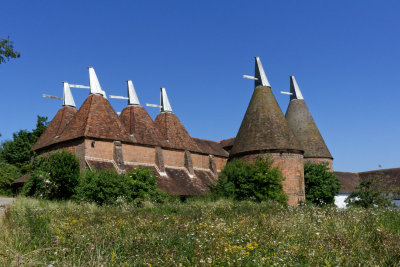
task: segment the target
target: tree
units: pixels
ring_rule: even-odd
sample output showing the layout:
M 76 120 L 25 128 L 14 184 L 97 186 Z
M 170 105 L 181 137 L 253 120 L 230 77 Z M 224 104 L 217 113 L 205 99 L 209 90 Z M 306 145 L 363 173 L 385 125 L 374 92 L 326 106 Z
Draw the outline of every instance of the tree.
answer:
M 369 208 L 374 206 L 389 207 L 393 206 L 392 201 L 397 195 L 398 197 L 398 192 L 385 192 L 376 188 L 373 184 L 373 178 L 366 178 L 368 179 L 363 179 L 360 183 L 345 201 L 349 206 L 356 206 L 365 208 Z
M 328 167 L 326 163 L 319 163 L 317 164 L 308 162 L 304 166 L 304 174 L 305 186 L 306 200 L 318 205 L 330 204 L 334 204 L 334 197 L 339 193 L 340 187 L 340 183 L 339 181 L 333 172 L 329 171 Z
M 272 167 L 273 160 L 257 158 L 254 163 L 248 163 L 238 159 L 233 160 L 227 163 L 220 175 L 217 183 L 213 186 L 212 191 L 217 195 L 238 200 L 246 200 L 261 201 L 271 199 L 282 203 L 286 203 L 287 197 L 283 190 L 282 181 L 285 179 L 280 170 L 276 167 Z
M 32 147 L 46 128 L 48 124 L 47 117 L 37 116 L 37 120 L 36 127 L 32 132 L 25 130 L 21 130 L 13 134 L 13 140 L 6 141 L 2 143 L 1 147 L 0 156 L 3 160 L 10 164 L 14 165 L 20 168 L 29 163 L 30 159 L 30 151 Z
M 18 58 L 20 57 L 20 53 L 18 51 L 14 50 L 13 42 L 8 39 L 10 38 L 4 39 L 5 38 L 0 38 L 0 64 L 3 63 L 4 63 L 10 60 L 10 58 Z
M 17 178 L 21 175 L 19 169 L 16 167 L 10 164 L 4 162 L 0 162 L 0 195 L 6 195 L 8 196 L 12 195 L 11 183 Z
M 79 161 L 75 155 L 68 151 L 62 150 L 51 154 L 49 157 L 41 156 L 35 159 L 33 166 L 33 171 L 30 178 L 23 188 L 23 193 L 29 196 L 43 197 L 43 198 L 60 200 L 65 199 L 69 199 L 75 192 L 75 190 L 79 183 L 80 173 Z

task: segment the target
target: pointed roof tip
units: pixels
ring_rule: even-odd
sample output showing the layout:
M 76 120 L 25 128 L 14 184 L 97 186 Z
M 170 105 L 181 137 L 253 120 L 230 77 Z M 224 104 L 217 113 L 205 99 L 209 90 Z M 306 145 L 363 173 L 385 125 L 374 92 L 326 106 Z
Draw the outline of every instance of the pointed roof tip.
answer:
M 90 94 L 97 94 L 101 95 L 105 98 L 107 98 L 106 95 L 105 91 L 103 91 L 98 80 L 97 76 L 93 67 L 88 67 L 89 71 L 89 76 L 90 90 Z
M 290 76 L 290 93 L 293 93 L 290 96 L 290 100 L 299 99 L 304 99 L 299 87 L 294 76 Z
M 257 55 L 255 58 L 255 78 L 257 78 L 257 80 L 255 80 L 255 88 L 259 87 L 260 86 L 266 86 L 271 87 L 271 86 L 264 71 L 260 58 Z
M 127 82 L 128 94 L 128 105 L 133 106 L 140 106 L 140 103 L 135 90 L 132 80 L 128 80 Z
M 166 90 L 165 88 L 161 88 L 160 101 L 161 110 L 159 111 L 163 112 L 172 113 L 172 109 L 167 95 Z
M 77 108 L 76 107 L 68 82 L 63 82 L 63 106 L 69 106 L 75 108 Z

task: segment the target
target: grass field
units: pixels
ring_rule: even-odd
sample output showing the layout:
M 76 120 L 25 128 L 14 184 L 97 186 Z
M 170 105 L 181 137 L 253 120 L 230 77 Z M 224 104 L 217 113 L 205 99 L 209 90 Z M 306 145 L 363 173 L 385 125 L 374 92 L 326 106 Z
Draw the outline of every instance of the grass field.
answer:
M 400 212 L 396 210 L 365 210 L 361 209 L 341 210 L 331 207 L 320 208 L 312 206 L 286 207 L 273 203 L 263 203 L 191 200 L 184 203 L 177 202 L 162 204 L 145 203 L 140 209 L 132 206 L 112 207 L 100 207 L 90 204 L 78 204 L 71 202 L 60 202 L 42 201 L 18 197 L 0 223 L 0 266 L 42 266 L 50 264 L 54 266 L 199 266 L 240 266 L 281 265 L 296 266 L 308 265 L 331 266 L 354 266 L 359 265 L 400 266 Z

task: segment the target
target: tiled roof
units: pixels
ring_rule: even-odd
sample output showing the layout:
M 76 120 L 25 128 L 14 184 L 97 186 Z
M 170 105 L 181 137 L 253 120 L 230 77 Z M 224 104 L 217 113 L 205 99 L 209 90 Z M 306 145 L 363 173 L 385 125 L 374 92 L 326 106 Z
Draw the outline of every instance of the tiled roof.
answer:
M 321 158 L 333 158 L 325 143 L 321 135 L 305 102 L 304 99 L 294 99 L 290 101 L 285 117 L 286 116 L 287 121 L 289 126 L 292 131 L 297 139 L 300 143 L 304 150 L 304 157 L 306 158 L 310 157 Z
M 163 112 L 158 115 L 155 120 L 155 124 L 161 133 L 165 141 L 166 147 L 178 149 L 188 150 L 194 152 L 201 152 L 201 150 L 196 143 L 191 137 L 175 114 L 167 112 Z
M 373 180 L 372 181 L 372 185 L 375 189 L 384 191 L 399 192 L 400 190 L 400 168 L 394 168 L 390 169 L 382 169 L 358 173 L 360 180 L 369 179 Z
M 121 141 L 130 142 L 135 141 L 127 132 L 107 99 L 100 95 L 90 94 L 74 117 L 65 128 L 58 141 L 61 142 L 85 136 L 88 137 Z
M 355 187 L 357 187 L 359 184 L 360 179 L 357 173 L 347 172 L 338 172 L 336 171 L 334 172 L 340 183 L 341 187 L 339 193 L 350 193 L 354 191 Z
M 298 153 L 302 153 L 302 148 L 290 129 L 286 120 L 272 92 L 270 87 L 264 86 L 260 86 L 255 89 L 239 130 L 233 145 L 230 155 L 232 156 L 239 155 L 244 153 L 253 152 L 264 150 L 287 150 L 298 151 Z
M 54 143 L 59 142 L 55 137 L 60 135 L 63 131 L 66 126 L 71 120 L 77 112 L 76 108 L 65 106 L 59 110 L 46 129 L 42 134 L 34 145 L 32 150 L 37 150 L 44 147 L 48 146 Z
M 213 141 L 203 139 L 195 138 L 192 137 L 192 138 L 196 143 L 203 153 L 220 156 L 227 157 L 229 156 L 229 153 L 223 149 L 220 143 Z
M 125 127 L 129 134 L 133 134 L 135 138 L 137 143 L 158 146 L 163 146 L 164 142 L 163 138 L 161 134 L 148 113 L 143 106 L 128 106 L 123 109 L 119 118 Z

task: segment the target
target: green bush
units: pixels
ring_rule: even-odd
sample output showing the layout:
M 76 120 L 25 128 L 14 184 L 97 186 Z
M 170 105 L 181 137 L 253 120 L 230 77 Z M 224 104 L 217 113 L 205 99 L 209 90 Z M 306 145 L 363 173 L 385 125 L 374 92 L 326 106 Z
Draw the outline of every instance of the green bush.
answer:
M 218 196 L 222 196 L 227 198 L 231 198 L 237 200 L 246 200 L 261 201 L 271 199 L 282 203 L 286 203 L 287 197 L 282 188 L 282 181 L 285 179 L 280 170 L 276 167 L 272 168 L 272 160 L 257 158 L 254 163 L 247 163 L 242 160 L 238 159 L 233 160 L 227 163 L 220 175 L 217 183 L 212 188 L 212 192 Z
M 392 201 L 396 195 L 389 193 L 380 191 L 376 189 L 372 186 L 374 180 L 370 179 L 365 179 L 360 182 L 360 185 L 355 188 L 355 192 L 354 190 L 345 201 L 349 206 L 356 206 L 366 208 L 370 208 L 374 206 L 389 207 L 393 207 Z
M 59 200 L 64 199 L 69 199 L 75 192 L 75 188 L 79 183 L 80 175 L 79 162 L 76 156 L 68 151 L 62 150 L 54 153 L 47 157 L 40 157 L 36 159 L 33 165 L 33 170 L 30 179 L 25 185 L 22 192 L 28 196 L 43 197 L 43 198 Z
M 15 166 L 4 162 L 0 162 L 0 195 L 10 196 L 12 195 L 11 184 L 14 180 L 20 176 L 21 176 L 19 169 Z
M 141 201 L 146 199 L 156 201 L 163 201 L 166 197 L 167 194 L 157 189 L 157 185 L 156 178 L 149 169 L 142 168 L 134 169 L 126 174 L 119 174 L 114 170 L 88 171 L 82 174 L 81 182 L 77 189 L 76 199 L 81 201 L 94 202 L 100 205 L 113 205 L 122 202 L 133 202 L 138 203 Z
M 328 169 L 327 163 L 306 163 L 304 166 L 304 172 L 305 188 L 306 200 L 315 204 L 320 205 L 329 204 L 333 204 L 335 195 L 339 194 L 340 187 L 340 183 L 335 174 Z

